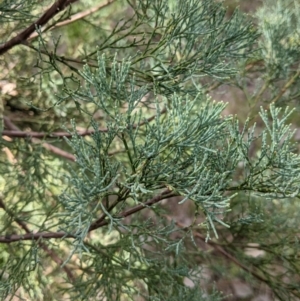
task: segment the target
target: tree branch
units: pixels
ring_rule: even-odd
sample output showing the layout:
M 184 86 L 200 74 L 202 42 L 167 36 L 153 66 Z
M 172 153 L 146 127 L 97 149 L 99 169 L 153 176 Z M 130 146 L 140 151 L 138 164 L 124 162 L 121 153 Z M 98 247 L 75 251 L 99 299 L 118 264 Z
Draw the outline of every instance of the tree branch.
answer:
M 100 4 L 85 11 L 77 13 L 69 17 L 69 19 L 59 22 L 55 24 L 46 30 L 46 31 L 51 30 L 53 30 L 57 28 L 62 27 L 74 22 L 82 19 L 112 4 L 115 0 L 108 0 L 106 3 L 102 4 Z M 38 33 L 36 32 L 35 32 L 26 40 L 31 40 L 37 37 L 38 37 Z
M 44 25 L 52 18 L 58 13 L 65 9 L 69 5 L 78 0 L 58 0 L 35 22 L 21 32 L 16 36 L 0 46 L 0 55 L 4 54 L 6 52 L 15 46 L 19 44 L 24 43 L 27 39 L 36 29 L 36 27 L 42 26 Z
M 15 217 L 12 212 L 8 211 L 6 207 L 3 200 L 2 196 L 0 194 L 0 208 L 2 208 L 8 215 L 12 217 L 21 228 L 28 234 L 32 233 L 31 232 L 26 223 L 20 219 Z M 44 243 L 40 241 L 39 240 L 38 244 L 51 258 L 54 262 L 56 262 L 59 267 L 63 264 L 63 261 L 55 252 L 48 248 L 48 246 Z M 67 275 L 69 280 L 73 282 L 75 281 L 73 274 L 69 268 L 65 265 L 64 264 L 63 269 Z
M 74 134 L 66 132 L 55 132 L 51 133 L 39 132 L 27 132 L 13 129 L 11 130 L 3 130 L 1 135 L 5 136 L 17 138 L 22 138 L 26 137 L 33 138 L 61 138 L 66 137 L 68 138 L 74 136 Z M 150 122 L 156 118 L 156 115 L 154 115 L 139 123 L 132 126 L 133 130 L 140 126 L 142 126 L 149 122 Z M 85 131 L 80 131 L 75 133 L 79 136 L 87 136 L 92 134 L 95 133 L 95 130 L 83 130 Z M 108 128 L 99 128 L 98 131 L 101 132 L 108 132 Z M 163 108 L 160 114 L 162 114 L 166 113 L 166 108 Z M 6 124 L 7 117 L 4 117 Z
M 19 235 L 15 234 L 2 236 L 0 238 L 0 243 L 8 243 L 26 240 L 38 240 L 43 238 L 47 239 L 56 238 L 61 238 L 65 237 L 70 238 L 74 238 L 76 237 L 70 234 L 66 234 L 65 232 L 39 232 L 35 233 L 31 232 L 23 235 Z
M 39 232 L 35 233 L 29 233 L 22 235 L 15 235 L 17 234 L 10 235 L 0 236 L 0 243 L 9 243 L 26 240 L 38 240 L 44 238 L 44 239 L 59 238 L 77 238 L 73 235 L 68 233 L 62 232 Z M 157 203 L 164 199 L 176 196 L 176 194 L 168 189 L 165 189 L 162 193 L 143 203 L 122 212 L 117 218 L 124 218 L 144 209 L 150 207 L 156 203 Z M 99 219 L 90 226 L 89 231 L 90 232 L 104 226 L 109 224 L 108 220 Z
M 172 192 L 168 189 L 167 189 L 162 192 L 162 193 L 151 199 L 142 204 L 140 204 L 134 207 L 124 211 L 117 217 L 120 218 L 124 218 L 137 212 L 145 208 L 150 207 L 156 203 L 164 199 L 176 196 L 176 194 Z M 100 219 L 96 221 L 90 226 L 89 231 L 91 231 L 101 227 L 109 224 L 109 220 L 104 220 L 102 216 Z
M 76 159 L 74 155 L 67 152 L 63 150 L 48 143 L 42 141 L 36 138 L 30 137 L 32 136 L 26 136 L 29 137 L 32 141 L 34 143 L 42 143 L 42 146 L 53 153 L 57 155 L 65 158 L 71 161 L 75 161 Z M 19 128 L 8 118 L 6 117 L 4 117 L 4 122 L 5 126 L 13 131 L 15 131 L 20 132 Z
M 266 279 L 259 274 L 254 271 L 249 267 L 240 262 L 238 259 L 229 253 L 221 246 L 217 243 L 213 241 L 209 240 L 210 241 L 206 241 L 206 239 L 203 235 L 198 232 L 193 230 L 193 236 L 198 238 L 209 245 L 217 252 L 222 254 L 226 259 L 232 261 L 235 265 L 239 267 L 245 271 L 251 274 L 255 277 L 262 282 L 267 283 Z M 188 227 L 182 223 L 177 221 L 175 221 L 176 226 L 184 231 L 188 231 Z M 167 216 L 165 217 L 170 221 L 174 220 L 171 217 Z

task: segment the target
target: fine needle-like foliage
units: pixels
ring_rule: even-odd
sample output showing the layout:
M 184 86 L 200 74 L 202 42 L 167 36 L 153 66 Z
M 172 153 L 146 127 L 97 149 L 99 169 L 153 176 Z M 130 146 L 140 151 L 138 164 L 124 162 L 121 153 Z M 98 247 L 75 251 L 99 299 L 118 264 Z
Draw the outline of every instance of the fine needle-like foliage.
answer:
M 299 30 L 298 22 L 294 23 L 298 6 L 297 2 L 276 1 L 258 9 L 254 26 L 248 17 L 237 10 L 229 17 L 222 3 L 206 0 L 174 1 L 170 0 L 86 1 L 59 0 L 52 3 L 24 0 L 0 2 L 1 41 L 0 48 L 2 74 L 0 80 L 0 145 L 2 149 L 0 156 L 0 300 L 187 300 L 237 300 L 219 281 L 237 279 L 246 282 L 256 293 L 263 289 L 274 300 L 296 300 L 300 298 L 299 221 L 300 157 L 294 140 L 295 124 L 290 124 L 296 110 L 285 105 L 295 103 L 299 94 Z M 234 86 L 244 93 L 250 109 L 245 119 L 228 113 L 225 102 L 215 100 L 209 95 L 222 86 L 229 90 Z M 248 90 L 252 78 L 255 87 Z

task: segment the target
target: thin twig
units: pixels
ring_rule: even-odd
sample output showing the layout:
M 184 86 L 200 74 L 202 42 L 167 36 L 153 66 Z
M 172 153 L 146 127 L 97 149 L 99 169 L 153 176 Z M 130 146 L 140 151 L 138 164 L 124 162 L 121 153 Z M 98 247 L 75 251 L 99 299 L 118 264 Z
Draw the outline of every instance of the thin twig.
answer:
M 31 232 L 26 223 L 20 219 L 19 218 L 15 218 L 13 214 L 8 210 L 7 209 L 4 203 L 3 198 L 0 194 L 0 208 L 2 208 L 10 217 L 14 218 L 14 221 L 28 234 L 32 233 Z M 54 262 L 56 262 L 58 266 L 61 266 L 63 264 L 63 260 L 52 250 L 48 248 L 48 246 L 44 243 L 40 241 L 39 240 L 38 244 L 51 258 Z M 67 275 L 69 280 L 73 282 L 75 281 L 75 279 L 70 269 L 65 265 L 64 264 L 63 269 Z
M 62 238 L 76 238 L 75 236 L 69 233 L 61 232 L 39 232 L 35 233 L 28 233 L 23 235 L 19 235 L 13 234 L 12 235 L 0 236 L 0 243 L 9 243 L 21 241 L 26 240 L 37 240 L 41 239 Z M 165 191 L 142 204 L 136 206 L 122 212 L 115 218 L 121 219 L 133 214 L 146 208 L 150 207 L 156 203 L 157 203 L 164 199 L 176 196 L 176 194 L 168 189 L 165 190 Z M 105 226 L 109 224 L 109 220 L 101 220 L 101 223 L 97 220 L 90 226 L 89 231 L 90 232 L 99 228 Z
M 287 90 L 296 80 L 300 75 L 300 68 L 295 74 L 284 86 L 280 91 L 276 97 L 269 103 L 271 104 L 277 102 Z
M 265 283 L 267 283 L 266 279 L 261 276 L 257 273 L 252 270 L 251 269 L 251 268 L 243 264 L 237 259 L 222 248 L 219 244 L 212 241 L 208 241 L 207 244 L 211 245 L 216 251 L 220 253 L 225 257 L 247 272 L 251 274 L 256 278 L 261 281 Z M 205 237 L 201 234 L 197 232 L 195 232 L 192 234 L 196 237 L 197 237 L 203 241 L 206 241 Z M 175 222 L 176 225 L 180 228 L 186 230 L 186 226 L 183 224 L 179 222 Z
M 42 141 L 36 138 L 32 138 L 32 140 L 33 142 L 39 144 L 37 143 L 42 143 L 42 146 L 46 149 L 53 153 L 54 154 L 74 162 L 76 161 L 76 157 L 72 154 L 63 150 L 48 143 Z
M 75 238 L 74 236 L 70 234 L 66 234 L 65 232 L 37 232 L 35 233 L 31 232 L 33 233 L 29 233 L 22 235 L 16 235 L 16 234 L 1 236 L 0 239 L 0 243 L 9 243 L 26 240 L 37 240 L 41 239 L 62 238 Z
M 26 136 L 30 138 L 33 143 L 42 143 L 42 146 L 46 149 L 57 155 L 65 158 L 71 161 L 75 161 L 76 159 L 74 155 L 67 152 L 63 150 L 48 143 L 44 142 L 36 138 L 30 137 L 32 136 Z M 5 127 L 11 129 L 9 130 L 20 132 L 19 128 L 7 117 L 4 117 L 4 121 Z
M 26 137 L 33 138 L 61 138 L 65 137 L 68 138 L 74 136 L 74 134 L 66 132 L 55 132 L 51 133 L 39 132 L 28 132 L 17 130 L 3 130 L 2 135 L 5 136 L 17 138 L 22 138 Z M 156 115 L 154 115 L 137 124 L 131 125 L 133 126 L 129 127 L 135 129 L 146 124 L 150 122 L 156 118 Z M 95 133 L 96 131 L 94 130 L 86 130 L 82 131 L 77 131 L 75 135 L 82 136 L 87 136 Z M 109 131 L 109 129 L 107 128 L 99 128 L 97 131 L 102 132 L 104 133 Z M 160 114 L 162 114 L 166 113 L 166 108 L 163 108 Z
M 164 199 L 172 197 L 176 195 L 168 189 L 167 189 L 160 194 L 144 203 L 138 205 L 123 212 L 119 215 L 118 214 L 118 218 L 124 218 L 137 212 L 145 208 L 150 207 L 156 203 Z M 109 224 L 109 220 L 103 220 L 102 216 L 90 226 L 89 231 L 100 228 L 101 227 Z
M 102 4 L 100 4 L 94 7 L 82 12 L 80 12 L 69 17 L 69 19 L 59 22 L 55 24 L 51 27 L 46 30 L 53 30 L 57 28 L 62 27 L 69 24 L 84 18 L 106 7 L 113 3 L 116 0 L 108 0 L 106 3 Z M 39 36 L 40 35 L 36 32 L 35 32 L 26 40 L 28 41 L 33 39 Z

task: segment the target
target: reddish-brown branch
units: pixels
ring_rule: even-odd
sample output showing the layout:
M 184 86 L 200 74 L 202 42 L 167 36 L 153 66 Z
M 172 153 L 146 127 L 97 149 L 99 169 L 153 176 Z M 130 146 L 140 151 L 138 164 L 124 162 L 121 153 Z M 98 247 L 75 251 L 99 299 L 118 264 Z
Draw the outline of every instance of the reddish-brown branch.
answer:
M 115 0 L 108 0 L 106 3 L 102 4 L 100 4 L 85 11 L 81 12 L 75 14 L 70 16 L 69 19 L 59 22 L 50 27 L 49 30 L 53 30 L 60 27 L 65 26 L 69 24 L 82 19 L 112 4 Z M 37 37 L 38 37 L 38 33 L 35 32 L 30 36 L 28 40 L 31 40 Z
M 220 253 L 226 258 L 231 261 L 245 271 L 251 274 L 259 280 L 263 282 L 266 282 L 266 278 L 265 280 L 262 276 L 255 272 L 249 267 L 243 264 L 236 258 L 227 252 L 224 248 L 217 244 L 212 242 L 208 242 L 208 244 L 212 245 L 215 250 Z M 197 233 L 195 233 L 195 236 L 201 238 L 204 242 L 205 240 L 205 239 L 201 234 Z
M 13 138 L 22 138 L 26 137 L 33 138 L 61 138 L 65 137 L 69 138 L 75 135 L 67 132 L 55 132 L 51 133 L 39 132 L 28 132 L 12 129 L 10 130 L 3 130 L 2 133 L 3 136 L 7 136 Z M 137 124 L 132 125 L 131 128 L 136 129 L 136 128 L 144 125 L 149 122 L 150 122 L 156 118 L 155 114 L 144 121 Z M 92 134 L 95 133 L 95 130 L 86 130 L 82 131 L 78 131 L 75 133 L 79 136 L 87 136 Z M 103 133 L 108 132 L 108 128 L 99 128 L 98 131 Z M 164 108 L 160 113 L 160 114 L 164 114 L 166 112 L 166 108 Z M 5 117 L 5 119 L 9 119 L 7 118 Z
M 75 278 L 71 270 L 65 264 L 64 266 L 63 264 L 64 262 L 53 250 L 49 249 L 47 245 L 41 242 L 39 242 L 39 244 L 42 248 L 51 258 L 58 266 L 62 266 L 63 265 L 63 270 L 64 270 L 67 275 L 69 280 L 72 282 L 76 281 L 75 280 Z
M 10 243 L 25 240 L 38 240 L 44 238 L 44 239 L 59 238 L 75 238 L 74 235 L 63 232 L 38 232 L 36 233 L 29 233 L 22 235 L 18 235 L 14 234 L 12 235 L 0 236 L 0 243 Z M 127 210 L 126 210 L 119 214 L 117 218 L 124 218 L 137 212 L 142 210 L 142 209 L 150 207 L 156 203 L 164 199 L 176 196 L 177 195 L 168 189 L 165 190 L 165 191 L 151 199 L 142 204 L 136 206 Z M 90 226 L 89 231 L 90 232 L 94 230 L 109 224 L 109 220 L 103 220 L 103 218 L 100 222 L 96 221 Z
M 58 266 L 61 266 L 63 263 L 63 261 L 55 252 L 48 248 L 48 246 L 44 243 L 40 241 L 39 240 L 38 244 L 51 258 L 54 262 L 56 262 Z M 17 218 L 15 218 L 16 223 L 28 234 L 32 233 L 31 232 L 25 222 Z M 63 269 L 66 273 L 70 281 L 74 282 L 75 279 L 72 272 L 71 271 L 65 264 L 63 268 Z M 7 209 L 5 205 L 2 197 L 0 195 L 0 208 L 2 208 L 8 214 L 13 217 L 13 213 L 12 215 Z
M 42 143 L 42 146 L 46 149 L 55 154 L 59 156 L 74 162 L 75 160 L 76 162 L 76 157 L 72 154 L 61 149 L 50 144 L 45 142 L 41 142 L 41 141 L 35 138 L 34 138 L 31 140 L 35 143 Z
M 26 136 L 30 138 L 33 143 L 42 143 L 42 146 L 47 149 L 53 153 L 57 155 L 65 158 L 72 161 L 75 161 L 76 159 L 74 155 L 67 152 L 63 150 L 48 143 L 42 141 L 36 138 L 30 137 L 32 136 Z M 6 117 L 4 117 L 4 121 L 5 127 L 11 129 L 9 130 L 20 132 L 19 128 L 8 118 Z
M 77 0 L 58 0 L 35 22 L 21 32 L 16 36 L 0 46 L 0 55 L 4 54 L 6 52 L 15 46 L 19 44 L 24 43 L 27 39 L 36 29 L 36 27 L 42 26 L 44 25 L 52 18 L 58 13 L 65 9 L 66 7 Z
M 8 243 L 20 241 L 25 240 L 38 240 L 44 238 L 44 239 L 57 238 L 61 238 L 66 237 L 71 238 L 75 238 L 74 236 L 70 234 L 66 234 L 65 232 L 43 232 L 31 233 L 33 232 L 22 235 L 18 235 L 16 234 L 1 236 L 0 239 L 0 243 Z
M 221 254 L 227 259 L 231 261 L 236 265 L 245 271 L 251 274 L 259 280 L 266 283 L 266 279 L 254 271 L 249 267 L 240 262 L 238 259 L 229 253 L 221 246 L 219 244 L 212 241 L 207 241 L 207 244 L 212 246 L 214 250 Z M 198 238 L 203 241 L 206 241 L 206 239 L 203 235 L 199 233 L 194 231 L 193 236 Z M 181 223 L 176 221 L 175 223 L 178 227 L 182 229 L 187 230 L 186 226 L 185 225 Z M 167 216 L 168 220 L 172 220 L 168 217 Z
M 29 132 L 21 131 L 9 130 L 5 130 L 2 132 L 2 136 L 3 135 L 14 138 L 22 138 L 26 137 L 35 138 L 56 138 L 71 137 L 74 135 L 73 134 L 66 132 L 55 132 L 51 133 L 39 132 Z M 86 130 L 84 131 L 79 131 L 78 130 L 77 135 L 82 136 L 87 136 L 92 134 L 96 131 L 92 130 Z M 100 127 L 99 131 L 102 132 L 106 132 L 109 130 L 105 129 L 101 129 Z
M 173 194 L 169 189 L 164 190 L 162 193 L 151 199 L 142 204 L 140 204 L 121 213 L 118 217 L 119 218 L 124 218 L 137 212 L 145 208 L 150 207 L 156 203 L 157 203 L 162 200 L 168 198 L 175 196 L 174 192 Z M 100 219 L 96 221 L 90 226 L 89 231 L 91 231 L 101 227 L 109 224 L 109 220 L 103 220 L 102 216 Z

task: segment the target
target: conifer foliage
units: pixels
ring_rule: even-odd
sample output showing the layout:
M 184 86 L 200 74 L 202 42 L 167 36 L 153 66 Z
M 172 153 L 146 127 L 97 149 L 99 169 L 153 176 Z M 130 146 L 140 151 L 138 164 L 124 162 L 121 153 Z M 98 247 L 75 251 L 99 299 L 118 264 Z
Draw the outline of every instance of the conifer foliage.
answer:
M 0 85 L 0 147 L 0 300 L 237 300 L 230 290 L 222 287 L 220 279 L 231 285 L 232 278 L 244 281 L 256 296 L 262 289 L 274 300 L 296 300 L 300 298 L 299 221 L 300 158 L 295 138 L 299 95 L 300 25 L 297 16 L 299 7 L 295 1 L 268 1 L 251 17 L 236 10 L 229 16 L 223 4 L 209 0 L 132 0 L 82 1 L 66 0 L 50 1 L 9 0 L 0 2 L 0 60 L 1 64 Z M 232 89 L 238 89 L 243 105 L 237 115 L 229 114 L 225 102 L 213 100 L 224 88 L 229 94 Z

